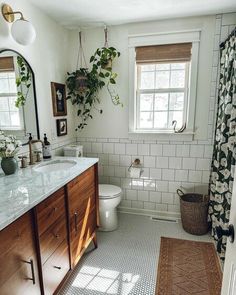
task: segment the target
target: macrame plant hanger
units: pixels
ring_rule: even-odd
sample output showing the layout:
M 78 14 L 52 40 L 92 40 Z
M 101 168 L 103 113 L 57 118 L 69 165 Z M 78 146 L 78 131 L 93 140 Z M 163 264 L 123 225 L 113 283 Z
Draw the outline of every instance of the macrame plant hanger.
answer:
M 106 25 L 104 26 L 104 30 L 105 40 L 104 47 L 108 48 L 108 30 Z
M 111 98 L 113 104 L 116 105 L 121 104 L 119 100 L 119 96 L 116 94 L 114 90 L 110 88 L 110 83 L 108 82 L 106 86 L 109 94 Z M 108 41 L 108 30 L 106 25 L 104 25 L 104 31 L 105 41 L 104 46 L 105 48 L 109 48 Z M 109 73 L 111 68 L 112 70 L 112 59 L 110 58 L 107 63 L 103 67 L 103 69 L 109 71 Z
M 76 83 L 75 87 L 77 91 L 81 94 L 85 93 L 87 90 L 87 74 L 86 76 L 87 69 L 87 65 L 86 61 L 82 44 L 82 33 L 83 32 L 79 31 L 79 47 L 77 60 L 76 73 L 77 71 Z M 84 68 L 83 66 L 84 63 Z

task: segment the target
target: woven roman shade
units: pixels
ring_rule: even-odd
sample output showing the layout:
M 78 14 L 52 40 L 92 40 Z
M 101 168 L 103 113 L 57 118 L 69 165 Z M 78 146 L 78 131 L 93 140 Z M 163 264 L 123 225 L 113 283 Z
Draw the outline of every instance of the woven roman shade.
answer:
M 3 72 L 14 71 L 14 64 L 13 57 L 0 57 L 0 72 Z
M 178 62 L 179 61 L 190 61 L 191 59 L 191 53 L 192 43 L 180 43 L 178 44 L 158 45 L 150 46 L 146 46 L 136 47 L 136 63 L 153 63 L 157 62 L 174 61 Z

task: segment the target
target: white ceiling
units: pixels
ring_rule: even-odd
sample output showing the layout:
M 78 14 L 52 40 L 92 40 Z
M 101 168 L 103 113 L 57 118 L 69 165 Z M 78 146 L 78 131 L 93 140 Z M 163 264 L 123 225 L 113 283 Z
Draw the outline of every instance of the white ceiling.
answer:
M 225 12 L 236 12 L 236 0 L 145 0 L 65 0 L 29 0 L 34 4 L 63 26 L 70 28 L 81 26 L 98 26 L 104 24 L 111 25 L 142 21 L 155 20 L 169 18 L 215 14 Z

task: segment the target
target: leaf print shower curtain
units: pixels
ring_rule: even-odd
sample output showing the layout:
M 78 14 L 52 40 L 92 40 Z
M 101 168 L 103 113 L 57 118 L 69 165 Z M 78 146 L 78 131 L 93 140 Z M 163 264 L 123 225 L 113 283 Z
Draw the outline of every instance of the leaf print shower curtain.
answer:
M 212 223 L 212 235 L 216 241 L 217 249 L 222 260 L 224 260 L 226 247 L 226 236 L 221 237 L 217 235 L 216 227 L 220 227 L 223 229 L 227 229 L 229 219 L 234 173 L 236 158 L 236 93 L 236 44 L 235 29 L 234 31 L 225 42 L 221 44 L 220 53 L 220 75 L 218 99 L 218 110 L 216 122 L 216 127 L 215 138 L 212 162 L 211 174 L 209 187 L 210 193 L 209 218 Z

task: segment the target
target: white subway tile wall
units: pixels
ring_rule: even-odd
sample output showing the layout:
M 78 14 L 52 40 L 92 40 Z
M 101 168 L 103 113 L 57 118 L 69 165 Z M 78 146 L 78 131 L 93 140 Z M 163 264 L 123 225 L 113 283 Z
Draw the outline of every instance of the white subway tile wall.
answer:
M 211 89 L 211 94 L 209 108 L 208 133 L 208 140 L 204 141 L 176 142 L 171 141 L 141 140 L 132 140 L 125 138 L 115 139 L 109 138 L 82 138 L 78 137 L 77 141 L 81 143 L 84 147 L 84 152 L 86 156 L 95 156 L 100 158 L 99 182 L 120 185 L 123 190 L 123 199 L 120 206 L 122 210 L 129 209 L 140 209 L 153 211 L 165 214 L 179 214 L 179 197 L 176 193 L 176 189 L 180 188 L 185 191 L 192 192 L 207 193 L 211 160 L 213 148 L 214 127 L 216 114 L 218 76 L 219 68 L 219 45 L 228 35 L 235 25 L 235 14 L 216 15 L 213 59 Z M 140 179 L 131 179 L 128 169 L 131 163 L 137 156 L 140 159 L 143 166 L 143 173 Z

